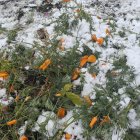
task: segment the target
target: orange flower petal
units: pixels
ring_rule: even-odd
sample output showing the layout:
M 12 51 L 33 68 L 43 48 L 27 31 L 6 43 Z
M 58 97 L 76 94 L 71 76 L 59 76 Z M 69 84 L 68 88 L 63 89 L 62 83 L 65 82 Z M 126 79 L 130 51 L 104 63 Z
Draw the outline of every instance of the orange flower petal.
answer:
M 93 129 L 93 127 L 96 123 L 98 119 L 97 116 L 95 117 L 93 117 L 89 125 L 91 129 L 92 127 Z
M 98 44 L 101 45 L 103 44 L 104 40 L 103 38 L 98 38 L 97 41 Z
M 63 95 L 59 92 L 54 95 L 57 97 L 59 97 Z
M 90 106 L 92 105 L 92 102 L 90 98 L 88 97 L 90 96 L 83 96 L 87 104 Z
M 76 68 L 73 73 L 72 76 L 72 78 L 70 79 L 75 80 L 79 77 L 80 73 L 80 69 L 78 68 Z
M 76 9 L 75 12 L 79 13 L 81 10 L 80 9 Z
M 97 62 L 96 61 L 96 57 L 93 55 L 91 55 L 89 56 L 87 61 L 93 63 Z
M 24 135 L 20 137 L 20 140 L 28 140 L 28 138 Z
M 120 74 L 116 71 L 111 71 L 111 75 L 114 76 L 118 76 Z
M 62 46 L 59 46 L 59 49 L 62 51 L 66 50 L 65 49 L 64 45 L 60 45 Z
M 87 62 L 88 58 L 87 54 L 86 56 L 82 57 L 80 61 L 80 67 L 83 67 Z
M 63 2 L 70 2 L 72 0 L 63 0 Z
M 108 30 L 110 29 L 106 29 L 106 31 L 105 31 L 107 35 L 111 35 L 110 31 Z
M 92 40 L 92 41 L 96 42 L 97 40 L 97 38 L 95 34 L 94 34 L 91 36 Z
M 11 121 L 10 121 L 6 123 L 8 126 L 15 125 L 17 122 L 17 120 L 13 120 Z
M 27 96 L 25 99 L 26 102 L 31 99 L 31 96 Z
M 91 74 L 94 79 L 96 78 L 96 73 L 92 73 L 94 74 Z
M 7 72 L 0 72 L 0 78 L 6 79 L 9 75 Z
M 45 60 L 45 61 L 39 68 L 39 69 L 44 71 L 45 70 L 46 70 L 51 63 L 51 61 L 52 60 L 49 59 Z
M 15 99 L 15 102 L 18 102 L 20 98 L 18 94 Z
M 65 139 L 68 140 L 70 140 L 72 137 L 72 135 L 68 133 L 65 134 Z
M 96 17 L 99 19 L 101 19 L 101 17 L 99 16 Z
M 66 113 L 66 109 L 61 107 L 60 109 L 59 107 L 57 114 L 58 118 L 62 119 L 63 118 L 65 117 Z
M 101 125 L 105 123 L 110 123 L 110 117 L 108 116 L 103 116 L 104 119 L 100 122 L 100 126 Z
M 62 43 L 66 41 L 64 40 L 66 39 L 62 38 L 60 39 L 60 43 Z
M 14 92 L 14 86 L 12 84 L 9 89 L 10 92 Z

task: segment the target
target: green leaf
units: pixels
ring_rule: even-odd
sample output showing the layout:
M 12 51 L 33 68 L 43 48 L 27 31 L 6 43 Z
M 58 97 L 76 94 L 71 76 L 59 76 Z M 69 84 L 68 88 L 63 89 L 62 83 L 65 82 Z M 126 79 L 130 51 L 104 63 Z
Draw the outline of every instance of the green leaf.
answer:
M 69 92 L 66 93 L 67 98 L 69 98 L 73 103 L 73 104 L 81 106 L 83 103 L 81 98 L 77 95 L 73 93 Z
M 72 84 L 66 84 L 64 87 L 64 91 L 66 91 L 66 92 L 71 90 L 72 86 Z

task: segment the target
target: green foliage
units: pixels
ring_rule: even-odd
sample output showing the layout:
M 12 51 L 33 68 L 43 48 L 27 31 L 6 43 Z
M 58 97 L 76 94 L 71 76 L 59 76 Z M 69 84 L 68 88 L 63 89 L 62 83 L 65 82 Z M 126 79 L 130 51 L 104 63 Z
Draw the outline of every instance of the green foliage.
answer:
M 11 43 L 11 41 L 14 41 L 17 35 L 17 31 L 20 29 L 14 29 L 16 30 L 12 30 L 8 31 L 8 36 L 7 34 L 8 38 L 7 43 Z
M 79 105 L 82 105 L 82 101 L 80 97 L 77 95 L 73 93 L 69 92 L 66 93 L 67 98 L 71 100 L 73 103 L 73 104 L 81 106 Z
M 58 33 L 58 35 L 64 34 L 68 34 L 71 32 L 68 31 L 69 27 L 69 20 L 65 20 L 68 19 L 69 19 L 69 15 L 65 13 L 61 15 L 57 21 L 58 24 L 56 25 L 54 30 L 56 30 L 54 31 Z
M 0 34 L 1 34 L 6 31 L 6 29 L 1 27 L 0 25 Z

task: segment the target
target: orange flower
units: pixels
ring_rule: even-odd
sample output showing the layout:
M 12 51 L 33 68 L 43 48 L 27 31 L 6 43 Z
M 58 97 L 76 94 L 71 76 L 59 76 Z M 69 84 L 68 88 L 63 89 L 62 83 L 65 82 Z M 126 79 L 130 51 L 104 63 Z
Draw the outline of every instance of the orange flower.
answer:
M 20 140 L 28 140 L 28 138 L 24 135 L 20 137 Z
M 92 76 L 95 80 L 96 77 L 96 73 L 93 73 Z
M 118 76 L 120 74 L 116 71 L 111 71 L 111 75 L 114 76 Z
M 20 98 L 18 94 L 15 99 L 15 102 L 18 102 Z
M 65 139 L 68 140 L 70 140 L 72 136 L 71 134 L 67 133 L 65 135 Z
M 66 41 L 64 40 L 66 39 L 62 38 L 60 39 L 60 43 L 62 43 Z
M 72 78 L 70 79 L 75 80 L 79 77 L 80 73 L 80 69 L 78 68 L 76 68 L 73 73 L 72 76 Z
M 63 118 L 65 117 L 66 113 L 66 109 L 61 107 L 60 109 L 59 107 L 57 114 L 58 118 L 62 119 Z
M 9 110 L 8 106 L 3 106 L 1 109 L 2 112 L 8 112 L 8 108 Z
M 97 62 L 96 61 L 96 57 L 93 55 L 91 55 L 89 56 L 87 61 L 93 63 Z
M 91 129 L 92 127 L 93 129 L 93 127 L 96 123 L 98 119 L 97 116 L 95 117 L 93 117 L 89 125 Z
M 54 95 L 57 97 L 59 97 L 63 95 L 59 92 Z
M 62 52 L 63 50 L 64 52 L 65 48 L 63 43 L 66 41 L 64 40 L 66 39 L 62 38 L 59 40 L 58 47 Z
M 63 2 L 70 2 L 72 0 L 63 0 Z
M 92 41 L 96 42 L 97 40 L 97 38 L 95 34 L 94 34 L 91 36 L 92 40 Z
M 15 125 L 17 122 L 17 120 L 13 120 L 11 121 L 10 121 L 6 123 L 8 126 Z
M 103 44 L 104 40 L 103 38 L 98 38 L 97 41 L 98 44 L 101 45 Z
M 90 98 L 88 97 L 90 96 L 83 96 L 87 104 L 90 106 L 92 105 L 92 102 Z
M 51 62 L 51 61 L 52 60 L 49 59 L 45 60 L 45 61 L 39 68 L 39 69 L 44 71 L 45 70 L 47 69 Z
M 79 13 L 81 10 L 80 9 L 76 9 L 75 12 Z
M 105 123 L 110 123 L 110 117 L 108 116 L 103 116 L 104 119 L 100 122 L 100 126 L 101 125 Z
M 25 99 L 25 103 L 26 102 L 31 99 L 31 96 L 27 96 Z
M 12 84 L 9 89 L 10 92 L 14 92 L 14 86 Z
M 111 35 L 110 31 L 108 30 L 110 29 L 106 29 L 106 31 L 105 31 L 107 35 Z
M 101 17 L 99 16 L 96 17 L 99 19 L 101 19 Z
M 8 73 L 3 71 L 4 72 L 0 72 L 0 78 L 7 79 L 7 77 L 10 75 Z
M 82 57 L 80 61 L 80 67 L 82 67 L 87 63 L 88 57 L 87 55 L 86 55 Z
M 59 46 L 59 49 L 62 51 L 66 50 L 65 49 L 64 45 L 60 45 L 62 46 Z

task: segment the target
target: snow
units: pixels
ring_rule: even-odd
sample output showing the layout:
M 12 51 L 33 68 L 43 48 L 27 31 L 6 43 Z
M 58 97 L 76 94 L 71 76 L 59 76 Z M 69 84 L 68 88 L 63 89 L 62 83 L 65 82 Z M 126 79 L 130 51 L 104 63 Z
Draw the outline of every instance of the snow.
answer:
M 42 4 L 42 0 L 35 0 L 35 3 L 38 5 L 36 6 L 40 6 Z
M 136 81 L 137 85 L 140 85 L 140 47 L 138 46 L 133 46 L 133 48 L 131 47 L 132 48 L 127 48 L 125 51 L 125 53 L 127 57 L 127 63 L 129 66 L 134 68 L 135 69 Z
M 45 135 L 48 136 L 53 136 L 56 132 L 57 131 L 55 121 L 55 114 L 54 113 L 50 111 L 45 111 L 47 112 L 43 111 L 42 110 L 42 114 L 39 116 L 35 125 L 32 129 L 34 131 L 39 131 L 40 130 L 40 126 L 44 123 L 46 124 L 45 127 L 46 131 Z
M 9 98 L 6 93 L 6 89 L 4 88 L 2 89 L 0 89 L 0 104 L 3 106 L 7 106 L 13 102 L 14 98 L 9 96 Z
M 131 99 L 130 98 L 126 96 L 122 96 L 122 100 L 121 102 L 120 100 L 121 108 L 123 108 L 127 107 L 130 102 Z
M 124 134 L 124 130 L 119 130 L 116 126 L 114 130 L 113 129 L 112 140 L 122 140 L 122 135 Z
M 6 46 L 7 42 L 6 43 L 7 39 L 8 38 L 0 38 L 0 48 L 3 48 L 1 47 Z
M 47 126 L 46 124 L 45 128 L 48 132 L 49 136 L 53 136 L 54 135 L 53 130 L 54 132 L 55 125 L 54 121 L 50 120 L 49 119 Z M 55 131 L 56 131 L 56 130 L 55 129 Z
M 83 131 L 82 123 L 83 122 L 79 121 L 74 122 L 76 121 L 73 122 L 74 118 L 72 117 L 73 115 L 72 111 L 73 110 L 69 111 L 65 117 L 63 119 L 59 120 L 59 125 L 64 127 L 65 129 L 65 132 L 72 135 L 72 138 L 70 139 L 73 139 L 75 135 L 77 138 L 78 139 L 82 139 L 82 135 L 81 134 Z M 65 124 L 66 125 L 69 124 L 70 122 L 70 125 L 65 128 Z M 65 140 L 64 135 L 62 139 L 63 140 Z
M 0 98 L 5 97 L 6 97 L 6 89 L 4 88 L 2 89 L 0 89 Z
M 25 124 L 19 128 L 18 133 L 20 136 L 24 135 L 27 127 L 28 122 L 26 121 L 25 120 Z
M 139 128 L 140 124 L 140 119 L 138 118 L 137 117 L 136 111 L 133 109 L 132 109 L 129 111 L 128 118 L 130 121 L 130 128 L 134 129 Z

